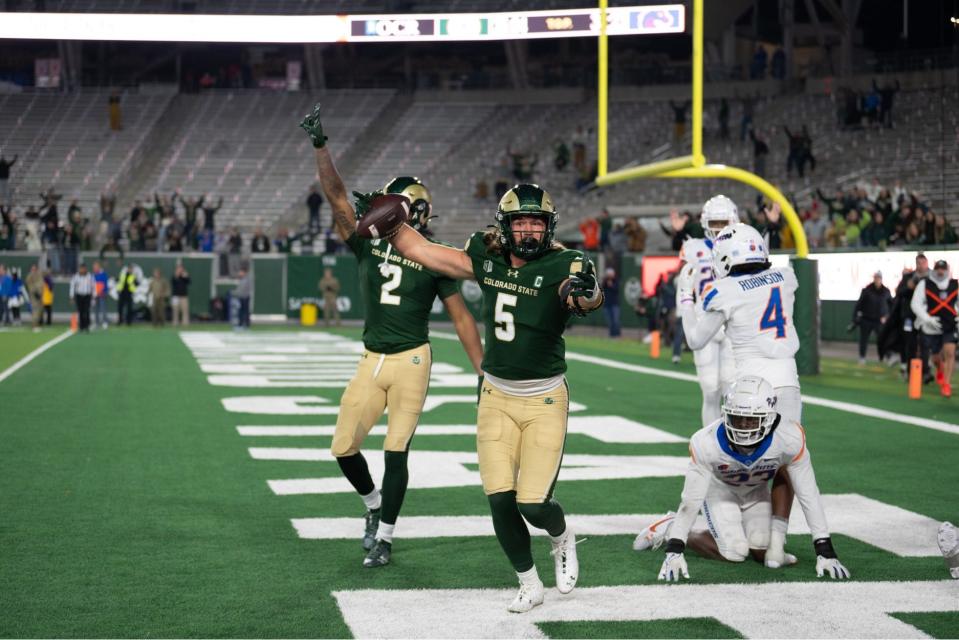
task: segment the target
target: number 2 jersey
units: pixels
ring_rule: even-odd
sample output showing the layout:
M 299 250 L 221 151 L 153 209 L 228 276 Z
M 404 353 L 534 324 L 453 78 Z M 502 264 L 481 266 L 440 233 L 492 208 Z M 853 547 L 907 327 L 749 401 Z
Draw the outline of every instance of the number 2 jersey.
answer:
M 583 268 L 584 254 L 579 251 L 564 249 L 552 250 L 518 268 L 513 268 L 507 255 L 500 251 L 489 252 L 483 232 L 476 232 L 467 242 L 465 250 L 472 263 L 474 275 L 483 293 L 482 319 L 485 324 L 485 346 L 482 370 L 498 378 L 517 381 L 542 380 L 562 375 L 566 370 L 564 333 L 570 314 L 560 299 L 558 290 L 563 281 Z
M 688 238 L 683 243 L 680 253 L 680 260 L 695 267 L 695 301 L 701 301 L 706 294 L 710 291 L 715 280 L 715 275 L 713 265 L 712 242 L 707 239 L 699 238 Z M 725 333 L 722 329 L 712 339 L 719 344 L 724 341 Z M 701 304 L 697 304 L 695 308 L 697 316 L 704 314 Z
M 690 460 L 686 475 L 682 496 L 682 502 L 668 537 L 686 541 L 688 534 L 709 492 L 720 491 L 732 493 L 744 505 L 756 499 L 770 500 L 768 485 L 779 469 L 784 467 L 801 506 L 814 540 L 830 536 L 803 429 L 798 423 L 780 417 L 778 426 L 748 455 L 737 452 L 728 440 L 722 420 L 718 420 L 696 432 L 689 441 Z
M 384 240 L 370 240 L 361 238 L 354 233 L 347 240 L 347 244 L 357 257 L 360 289 L 365 311 L 363 339 L 365 348 L 373 353 L 392 354 L 412 349 L 428 342 L 428 322 L 433 303 L 437 296 L 444 300 L 459 291 L 454 279 L 436 273 L 404 257 L 391 248 L 386 267 L 380 269 L 390 245 Z
M 730 276 L 714 281 L 701 300 L 698 311 L 718 313 L 723 315 L 726 335 L 731 341 L 738 371 L 754 373 L 763 377 L 774 387 L 798 387 L 799 383 L 794 356 L 800 345 L 793 321 L 794 303 L 798 282 L 792 268 L 771 268 L 758 273 Z

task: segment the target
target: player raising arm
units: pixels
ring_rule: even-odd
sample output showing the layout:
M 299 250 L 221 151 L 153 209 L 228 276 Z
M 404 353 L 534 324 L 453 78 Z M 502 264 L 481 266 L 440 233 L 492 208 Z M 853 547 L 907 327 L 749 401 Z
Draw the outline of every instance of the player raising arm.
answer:
M 563 455 L 569 403 L 563 333 L 571 314 L 584 315 L 602 306 L 602 297 L 591 262 L 579 251 L 568 250 L 553 241 L 557 214 L 549 194 L 535 184 L 520 184 L 507 191 L 498 205 L 495 230 L 472 235 L 463 251 L 430 243 L 408 225 L 385 222 L 375 209 L 359 225 L 393 241 L 394 246 L 408 257 L 450 277 L 477 280 L 484 294 L 483 314 L 486 330 L 483 383 L 477 418 L 477 450 L 482 483 L 489 502 L 496 536 L 519 578 L 520 590 L 508 609 L 512 612 L 526 612 L 544 601 L 544 588 L 534 565 L 527 522 L 547 532 L 552 542 L 557 588 L 562 594 L 573 590 L 579 575 L 574 533 L 567 527 L 563 508 L 552 498 Z
M 408 485 L 407 458 L 410 444 L 422 410 L 430 380 L 431 356 L 428 333 L 429 314 L 437 294 L 442 300 L 474 369 L 479 373 L 482 349 L 477 328 L 459 293 L 455 282 L 400 254 L 392 253 L 387 242 L 360 238 L 356 233 L 355 213 L 329 151 L 320 118 L 319 104 L 300 124 L 312 140 L 320 182 L 332 210 L 336 230 L 357 257 L 360 287 L 365 309 L 363 340 L 365 348 L 356 373 L 342 396 L 331 450 L 343 473 L 362 498 L 367 508 L 363 548 L 367 551 L 363 566 L 378 567 L 390 563 L 394 528 Z M 387 435 L 384 443 L 385 469 L 381 490 L 377 491 L 359 446 L 388 407 Z M 421 228 L 426 227 L 431 209 L 429 193 L 416 177 L 399 177 L 383 189 L 401 194 L 413 205 L 407 213 L 408 222 Z M 370 198 L 359 194 L 361 205 Z
M 659 574 L 659 580 L 674 581 L 690 577 L 684 553 L 687 547 L 706 557 L 741 562 L 749 555 L 763 562 L 770 537 L 771 500 L 769 482 L 779 469 L 784 469 L 791 481 L 811 532 L 817 557 L 816 572 L 819 577 L 826 575 L 834 579 L 850 578 L 850 573 L 839 561 L 833 548 L 803 429 L 798 423 L 774 412 L 776 401 L 771 385 L 758 376 L 748 375 L 738 378 L 724 398 L 721 419 L 699 430 L 690 440 L 690 461 L 685 480 L 681 504 L 675 516 L 663 520 L 650 546 L 655 547 L 666 540 L 666 556 Z M 701 509 L 709 530 L 689 532 Z M 796 559 L 787 554 L 786 562 L 791 565 Z

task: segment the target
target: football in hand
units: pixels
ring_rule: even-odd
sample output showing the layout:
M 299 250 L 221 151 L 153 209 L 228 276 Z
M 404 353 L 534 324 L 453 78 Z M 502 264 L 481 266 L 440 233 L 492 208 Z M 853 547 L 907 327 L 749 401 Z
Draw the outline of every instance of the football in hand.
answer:
M 371 239 L 388 238 L 395 234 L 402 224 L 408 221 L 410 206 L 410 201 L 406 196 L 399 194 L 385 194 L 376 197 L 371 203 L 369 211 L 358 220 L 356 232 L 358 236 Z

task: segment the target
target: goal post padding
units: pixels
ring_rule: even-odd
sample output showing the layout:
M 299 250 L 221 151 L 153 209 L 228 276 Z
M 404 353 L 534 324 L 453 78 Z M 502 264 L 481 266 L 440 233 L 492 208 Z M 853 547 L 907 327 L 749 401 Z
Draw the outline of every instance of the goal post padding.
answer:
M 797 368 L 800 375 L 814 375 L 820 373 L 820 311 L 818 289 L 818 262 L 807 258 L 792 257 L 790 262 L 798 281 L 794 312 L 795 329 L 801 344 L 796 355 Z

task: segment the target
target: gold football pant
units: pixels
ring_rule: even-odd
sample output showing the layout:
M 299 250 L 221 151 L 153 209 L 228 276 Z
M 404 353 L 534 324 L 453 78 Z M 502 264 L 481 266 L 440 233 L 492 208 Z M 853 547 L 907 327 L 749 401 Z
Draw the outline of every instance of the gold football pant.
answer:
M 431 348 L 427 343 L 413 349 L 390 355 L 364 351 L 356 373 L 343 394 L 331 449 L 335 457 L 352 456 L 359 452 L 362 442 L 388 407 L 388 428 L 383 450 L 400 452 L 407 451 L 419 419 L 428 389 L 431 365 Z
M 543 503 L 550 498 L 561 464 L 566 433 L 569 401 L 568 389 L 565 383 L 545 394 L 525 398 L 507 394 L 484 382 L 478 411 L 477 444 L 479 465 L 484 491 L 487 495 L 516 490 L 516 503 Z

